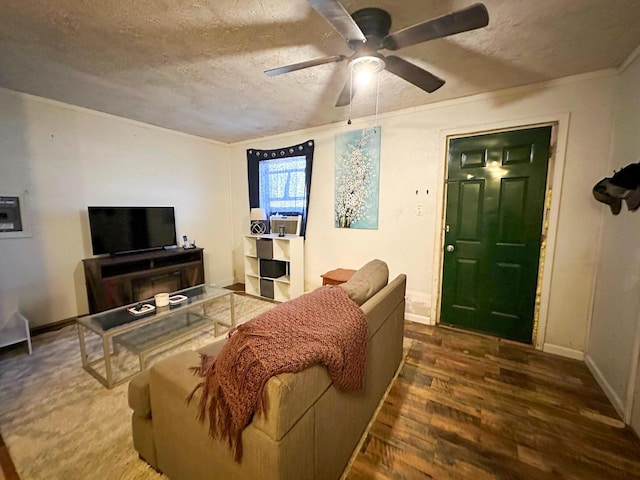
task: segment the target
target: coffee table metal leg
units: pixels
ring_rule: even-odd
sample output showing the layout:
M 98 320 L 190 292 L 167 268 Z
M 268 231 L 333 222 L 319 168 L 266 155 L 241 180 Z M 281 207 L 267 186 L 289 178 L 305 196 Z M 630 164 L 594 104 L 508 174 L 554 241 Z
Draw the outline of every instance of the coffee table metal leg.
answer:
M 102 339 L 105 365 L 106 375 L 107 388 L 113 388 L 114 384 L 111 362 L 110 343 L 110 337 L 104 336 Z
M 208 319 L 212 322 L 214 331 L 213 335 L 216 337 L 218 336 L 218 330 L 219 326 L 218 323 L 215 318 L 211 317 L 209 317 L 209 308 L 212 302 L 205 302 L 202 306 L 202 314 L 204 318 Z
M 230 310 L 231 324 L 231 328 L 235 327 L 235 306 L 234 297 L 235 295 L 232 291 L 229 295 L 230 303 Z
M 87 370 L 88 364 L 88 360 L 85 341 L 84 327 L 78 323 L 77 325 L 78 331 L 79 341 L 81 352 L 81 358 L 83 367 Z

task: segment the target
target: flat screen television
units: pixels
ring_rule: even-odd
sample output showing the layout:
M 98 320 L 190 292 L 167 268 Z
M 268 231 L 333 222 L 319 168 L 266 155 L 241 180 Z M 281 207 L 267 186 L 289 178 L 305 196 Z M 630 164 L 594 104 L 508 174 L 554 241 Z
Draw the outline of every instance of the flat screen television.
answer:
M 145 250 L 158 249 L 163 247 L 176 245 L 175 211 L 173 207 L 120 207 L 88 206 L 88 212 L 93 253 L 94 255 L 107 254 L 112 255 Z

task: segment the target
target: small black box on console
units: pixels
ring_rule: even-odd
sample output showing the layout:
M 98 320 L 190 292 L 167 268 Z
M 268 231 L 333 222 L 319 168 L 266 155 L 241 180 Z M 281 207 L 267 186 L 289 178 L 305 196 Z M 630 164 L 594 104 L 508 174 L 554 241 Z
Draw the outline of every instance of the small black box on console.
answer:
M 270 260 L 260 259 L 260 276 L 262 277 L 277 278 L 286 275 L 286 263 L 281 261 L 275 260 Z

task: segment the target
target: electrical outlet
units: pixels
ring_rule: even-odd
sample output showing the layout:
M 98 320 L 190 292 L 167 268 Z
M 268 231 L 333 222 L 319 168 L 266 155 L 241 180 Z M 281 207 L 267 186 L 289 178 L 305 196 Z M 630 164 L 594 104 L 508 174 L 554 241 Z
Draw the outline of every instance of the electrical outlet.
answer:
M 422 204 L 416 204 L 416 216 L 423 216 L 424 214 L 424 205 Z

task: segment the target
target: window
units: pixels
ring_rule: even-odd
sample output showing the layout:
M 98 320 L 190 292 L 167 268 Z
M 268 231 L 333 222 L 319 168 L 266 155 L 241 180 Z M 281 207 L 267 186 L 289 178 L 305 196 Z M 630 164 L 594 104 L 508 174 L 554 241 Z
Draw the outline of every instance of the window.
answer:
M 306 231 L 306 223 L 309 200 L 314 143 L 310 140 L 302 144 L 269 151 L 252 149 L 247 150 L 249 193 L 250 208 L 263 208 L 268 217 L 275 214 L 288 215 L 302 215 L 300 235 L 304 236 Z
M 259 162 L 260 186 L 260 207 L 264 208 L 268 216 L 275 214 L 297 214 L 302 215 L 306 205 L 305 171 L 306 165 L 306 156 L 301 156 L 288 158 L 268 160 Z

